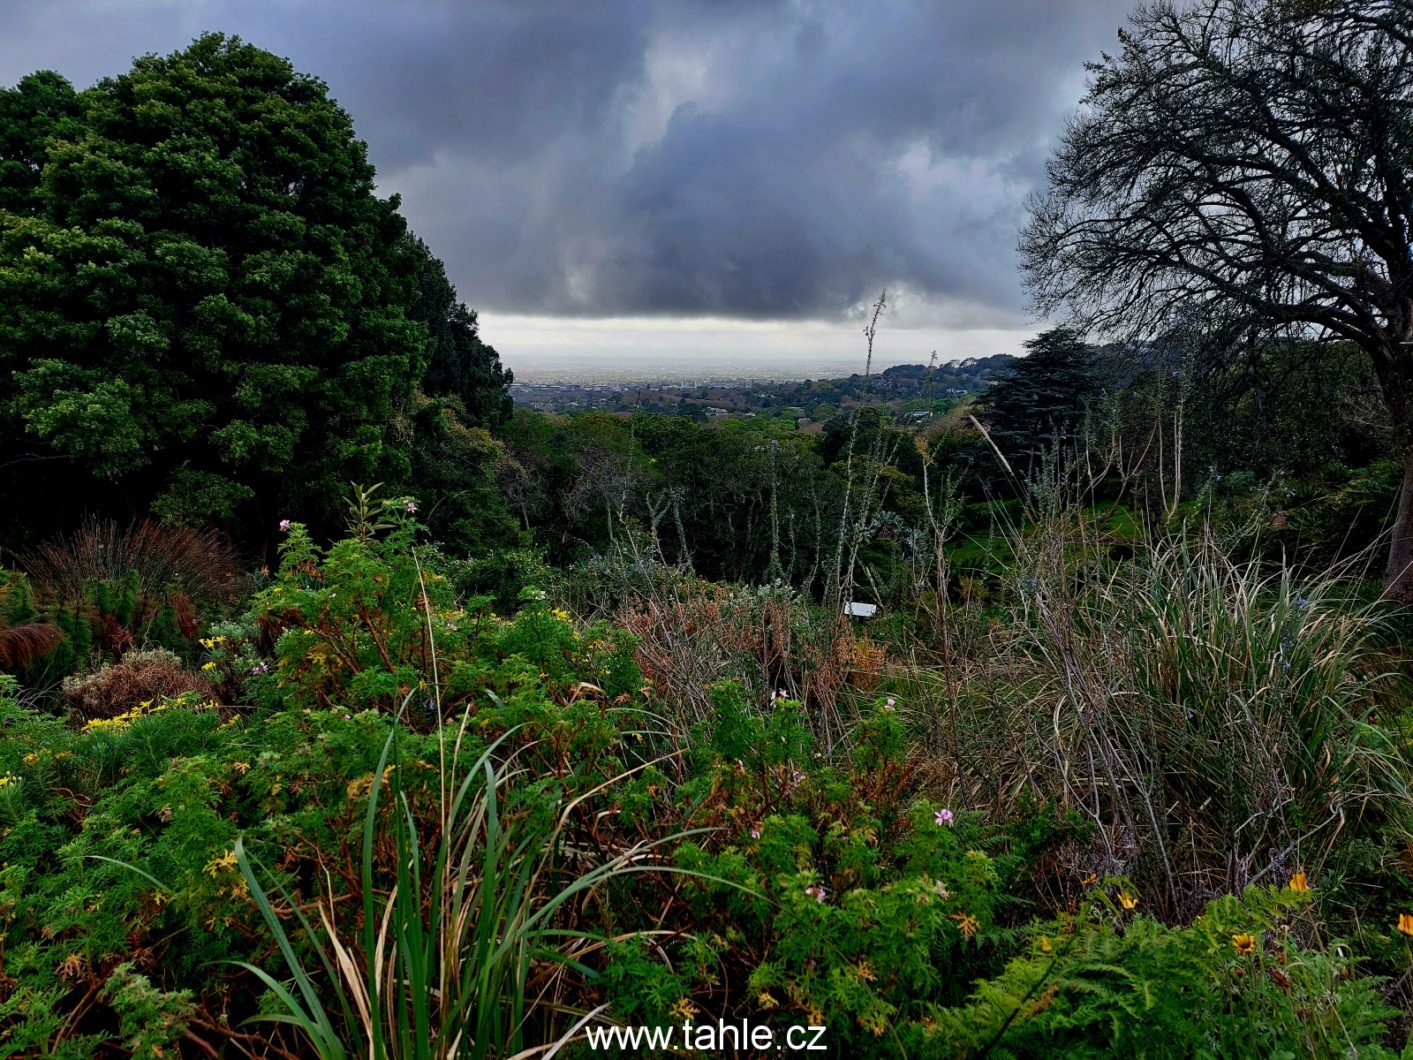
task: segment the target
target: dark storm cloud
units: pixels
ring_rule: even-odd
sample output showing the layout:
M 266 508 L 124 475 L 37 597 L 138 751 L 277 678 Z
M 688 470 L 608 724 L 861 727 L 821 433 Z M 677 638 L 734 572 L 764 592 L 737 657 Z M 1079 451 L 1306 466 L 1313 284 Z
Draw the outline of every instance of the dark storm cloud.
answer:
M 0 5 L 0 81 L 49 65 L 82 84 L 122 69 L 134 52 L 171 50 L 207 27 L 238 33 L 326 79 L 369 143 L 384 189 L 400 191 L 411 223 L 441 255 L 469 303 L 505 312 L 610 315 L 661 314 L 769 318 L 838 316 L 884 286 L 903 288 L 914 301 L 981 322 L 1014 320 L 1021 302 L 1012 251 L 1024 193 L 1040 176 L 1046 145 L 1079 92 L 1082 62 L 1109 45 L 1132 0 L 935 0 L 929 3 L 671 2 L 300 0 L 10 1 Z

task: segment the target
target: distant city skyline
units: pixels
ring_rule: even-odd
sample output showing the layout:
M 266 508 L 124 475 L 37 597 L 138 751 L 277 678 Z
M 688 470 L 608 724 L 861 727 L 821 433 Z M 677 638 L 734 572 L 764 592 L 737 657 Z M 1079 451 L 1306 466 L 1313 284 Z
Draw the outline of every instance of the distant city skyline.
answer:
M 892 0 L 879 4 L 627 0 L 603 5 L 561 1 L 404 4 L 354 0 L 10 0 L 0 7 L 0 83 L 11 84 L 33 69 L 54 68 L 81 87 L 127 69 L 134 54 L 175 51 L 205 29 L 239 34 L 326 81 L 368 144 L 383 193 L 398 193 L 413 229 L 428 241 L 510 369 L 527 376 L 557 365 L 683 368 L 683 360 L 814 373 L 863 358 L 862 315 L 881 287 L 896 296 L 875 351 L 881 365 L 1012 352 L 1041 325 L 1026 313 L 1013 250 L 1026 196 L 1043 182 L 1047 149 L 1084 90 L 1083 63 L 1112 48 L 1132 0 L 998 0 L 985 4 Z

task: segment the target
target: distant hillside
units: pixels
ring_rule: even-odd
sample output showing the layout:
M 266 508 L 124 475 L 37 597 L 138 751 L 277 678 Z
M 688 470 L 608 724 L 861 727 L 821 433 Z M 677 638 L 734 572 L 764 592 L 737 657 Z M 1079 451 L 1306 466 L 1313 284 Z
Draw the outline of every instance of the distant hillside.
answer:
M 922 364 L 893 366 L 866 379 L 862 372 L 831 379 L 777 382 L 754 379 L 724 380 L 707 384 L 670 382 L 637 384 L 566 382 L 515 383 L 510 390 L 517 405 L 545 412 L 562 413 L 594 409 L 623 412 L 641 409 L 705 418 L 716 416 L 758 416 L 820 421 L 828 412 L 869 400 L 881 401 L 899 411 L 927 411 L 937 402 L 947 403 L 981 391 L 1007 372 L 1015 357 L 1002 354 L 981 358 L 969 358 L 932 367 Z

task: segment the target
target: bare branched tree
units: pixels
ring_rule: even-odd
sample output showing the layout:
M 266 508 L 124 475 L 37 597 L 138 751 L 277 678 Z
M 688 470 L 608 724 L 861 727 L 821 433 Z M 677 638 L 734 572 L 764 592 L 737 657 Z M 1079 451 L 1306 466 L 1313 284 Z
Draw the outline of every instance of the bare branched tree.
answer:
M 1140 9 L 1120 35 L 1120 52 L 1091 65 L 1089 91 L 1049 162 L 1050 190 L 1034 199 L 1020 248 L 1035 308 L 1045 314 L 1068 308 L 1076 325 L 1101 332 L 1153 337 L 1167 332 L 1173 321 L 1200 317 L 1225 328 L 1259 329 L 1269 336 L 1325 336 L 1353 340 L 1370 356 L 1392 417 L 1404 478 L 1385 582 L 1390 597 L 1413 601 L 1413 100 L 1413 5 L 1407 0 L 1163 0 Z

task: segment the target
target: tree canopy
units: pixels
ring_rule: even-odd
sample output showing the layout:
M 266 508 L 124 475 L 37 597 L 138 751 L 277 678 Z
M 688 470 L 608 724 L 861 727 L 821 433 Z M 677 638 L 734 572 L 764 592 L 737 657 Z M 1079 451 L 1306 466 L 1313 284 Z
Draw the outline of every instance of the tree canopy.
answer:
M 234 38 L 208 33 L 177 54 L 138 58 L 130 71 L 78 94 L 57 74 L 34 74 L 0 96 L 0 425 L 13 471 L 41 463 L 110 486 L 124 505 L 188 521 L 269 519 L 290 498 L 313 517 L 332 508 L 349 480 L 406 482 L 412 467 L 409 444 L 393 427 L 430 366 L 433 388 L 456 394 L 477 423 L 503 416 L 505 379 L 493 350 L 478 343 L 474 315 L 460 305 L 437 259 L 409 234 L 395 198 L 378 197 L 365 146 L 321 80 L 297 72 L 288 61 Z
M 1065 307 L 1079 326 L 1157 336 L 1177 319 L 1200 319 L 1214 332 L 1255 328 L 1300 337 L 1331 335 L 1355 342 L 1370 358 L 1389 406 L 1408 476 L 1388 572 L 1394 595 L 1413 596 L 1413 343 L 1413 10 L 1401 0 L 1202 0 L 1194 4 L 1163 1 L 1140 9 L 1120 36 L 1121 50 L 1091 65 L 1090 90 L 1049 164 L 1050 190 L 1036 199 L 1020 246 L 1036 308 L 1047 313 Z
M 464 417 L 474 426 L 494 427 L 508 420 L 513 410 L 508 388 L 514 376 L 501 365 L 497 351 L 480 339 L 477 314 L 460 301 L 441 261 L 435 258 L 422 240 L 413 239 L 420 261 L 418 297 L 409 310 L 409 316 L 427 327 L 432 344 L 429 360 L 422 379 L 423 390 L 430 396 L 459 398 Z

